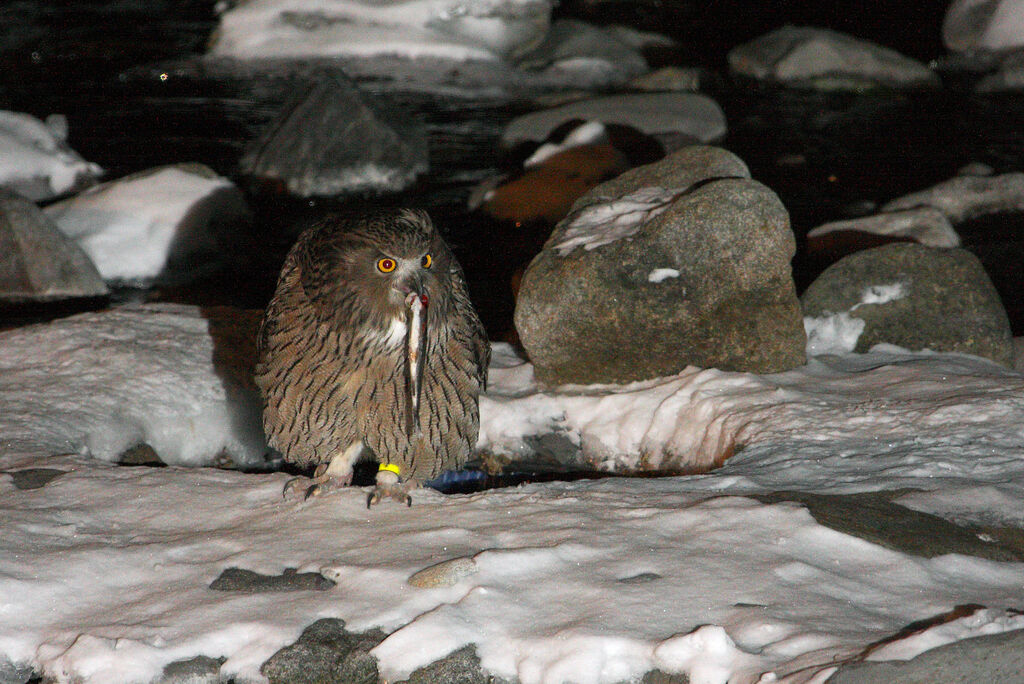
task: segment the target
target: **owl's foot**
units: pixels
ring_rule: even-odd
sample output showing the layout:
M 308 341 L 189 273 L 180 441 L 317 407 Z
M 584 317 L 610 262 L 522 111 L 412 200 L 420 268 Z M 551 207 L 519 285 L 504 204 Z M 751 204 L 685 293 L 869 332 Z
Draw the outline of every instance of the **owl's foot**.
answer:
M 325 463 L 320 465 L 315 469 L 313 478 L 297 477 L 290 480 L 285 484 L 283 495 L 285 499 L 300 499 L 307 500 L 325 493 L 351 484 L 353 474 L 351 470 L 346 473 L 335 474 L 331 472 L 330 464 Z
M 386 497 L 402 502 L 411 507 L 412 500 L 410 495 L 411 491 L 420 485 L 416 480 L 401 481 L 396 471 L 382 467 L 376 477 L 376 485 L 373 491 L 368 495 L 367 504 L 368 509 Z

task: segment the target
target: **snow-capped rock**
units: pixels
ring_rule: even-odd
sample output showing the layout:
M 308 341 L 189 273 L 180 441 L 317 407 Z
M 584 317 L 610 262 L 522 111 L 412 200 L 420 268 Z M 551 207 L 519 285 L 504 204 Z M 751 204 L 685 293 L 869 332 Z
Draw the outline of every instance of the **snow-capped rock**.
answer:
M 733 49 L 728 54 L 729 66 L 735 73 L 760 80 L 767 80 L 790 85 L 823 89 L 857 89 L 876 86 L 899 87 L 921 87 L 938 85 L 938 79 L 928 67 L 893 50 L 831 30 L 813 27 L 785 26 Z
M 0 187 L 7 188 L 33 201 L 46 200 L 93 185 L 102 174 L 102 170 L 98 165 L 84 160 L 65 143 L 68 130 L 66 118 L 58 115 L 49 116 L 45 123 L 27 114 L 0 110 Z
M 668 149 L 676 149 L 672 142 L 683 136 L 690 141 L 713 142 L 726 134 L 726 120 L 721 107 L 711 98 L 699 94 L 674 92 L 610 96 L 583 100 L 553 108 L 530 113 L 512 120 L 502 133 L 502 144 L 509 148 L 526 141 L 542 141 L 558 126 L 575 119 L 627 125 L 656 138 Z
M 559 79 L 574 83 L 578 87 L 593 87 L 624 82 L 649 70 L 646 61 L 635 47 L 623 41 L 613 31 L 575 20 L 559 20 L 553 22 L 546 38 L 535 48 L 519 58 L 518 65 L 524 69 L 547 72 L 547 77 L 553 79 L 557 73 Z
M 0 332 L 0 427 L 5 453 L 75 453 L 115 462 L 123 451 L 139 443 L 149 444 L 166 464 L 214 464 L 224 453 L 240 465 L 262 463 L 265 447 L 260 419 L 260 402 L 251 378 L 257 314 L 169 305 L 128 306 L 103 312 L 82 314 L 47 323 Z
M 824 271 L 807 289 L 801 298 L 808 335 L 808 352 L 812 354 L 850 351 L 863 352 L 880 343 L 892 344 L 908 349 L 967 353 L 987 358 L 1012 367 L 1014 353 L 1010 326 L 999 296 L 976 256 L 962 249 L 935 249 L 912 243 L 898 243 L 861 251 L 843 258 Z
M 990 176 L 958 176 L 926 189 L 897 198 L 883 205 L 882 212 L 894 212 L 920 207 L 932 207 L 940 211 L 954 224 L 989 214 L 1010 211 L 1024 211 L 1024 171 Z
M 492 60 L 521 53 L 537 45 L 544 37 L 548 29 L 552 2 L 545 0 L 401 0 L 386 3 L 355 0 L 329 0 L 313 3 L 303 0 L 249 0 L 224 12 L 210 45 L 210 53 L 216 56 L 250 59 L 396 55 L 409 58 L 438 57 L 456 60 Z
M 178 164 L 144 171 L 109 182 L 47 207 L 45 212 L 65 234 L 77 242 L 93 261 L 104 280 L 137 283 L 178 281 L 193 278 L 216 263 L 219 251 L 230 248 L 230 258 L 238 256 L 238 245 L 223 244 L 248 220 L 248 209 L 242 194 L 231 181 L 198 164 Z

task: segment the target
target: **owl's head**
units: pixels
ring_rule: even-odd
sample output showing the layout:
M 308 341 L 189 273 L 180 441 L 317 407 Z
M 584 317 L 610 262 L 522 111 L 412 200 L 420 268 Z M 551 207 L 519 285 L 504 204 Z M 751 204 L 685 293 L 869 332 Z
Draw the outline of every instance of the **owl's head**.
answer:
M 407 297 L 413 293 L 428 296 L 432 318 L 448 308 L 453 267 L 458 269 L 451 252 L 425 212 L 406 209 L 380 211 L 355 218 L 327 219 L 316 230 L 316 235 L 307 246 L 308 264 L 303 273 L 303 284 L 314 301 L 328 295 L 325 301 L 344 310 L 336 312 L 342 320 L 387 329 L 395 319 L 404 319 Z

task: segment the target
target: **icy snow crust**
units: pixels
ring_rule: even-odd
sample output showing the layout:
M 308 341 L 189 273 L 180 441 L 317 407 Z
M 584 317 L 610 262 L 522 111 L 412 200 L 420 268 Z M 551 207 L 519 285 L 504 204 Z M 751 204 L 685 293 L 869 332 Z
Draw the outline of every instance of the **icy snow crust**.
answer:
M 838 663 L 910 623 L 967 602 L 983 604 L 985 611 L 885 647 L 888 657 L 902 658 L 950 640 L 1024 627 L 1012 611 L 1024 598 L 1024 565 L 953 555 L 925 559 L 886 549 L 821 526 L 798 504 L 762 504 L 743 495 L 775 490 L 838 492 L 911 488 L 900 503 L 965 520 L 1024 526 L 1024 376 L 971 356 L 909 353 L 887 347 L 862 355 L 821 356 L 791 372 L 762 376 L 691 369 L 671 378 L 621 387 L 536 388 L 530 367 L 499 344 L 482 407 L 482 447 L 521 449 L 527 436 L 556 430 L 606 458 L 604 465 L 657 467 L 673 454 L 695 459 L 725 440 L 747 446 L 720 470 L 700 476 L 542 484 L 462 496 L 417 490 L 412 508 L 383 504 L 368 512 L 363 490 L 346 490 L 298 504 L 280 498 L 286 475 L 189 468 L 126 468 L 74 455 L 92 434 L 123 445 L 142 437 L 183 464 L 212 460 L 225 446 L 248 455 L 260 451 L 236 417 L 245 393 L 227 391 L 212 365 L 206 323 L 194 308 L 165 306 L 128 308 L 0 333 L 0 470 L 51 467 L 66 473 L 39 489 L 17 490 L 10 475 L 0 473 L 0 613 L 0 659 L 30 666 L 59 682 L 148 682 L 171 661 L 202 655 L 227 658 L 221 673 L 243 682 L 264 681 L 258 666 L 319 617 L 339 617 L 354 631 L 380 626 L 391 634 L 373 653 L 391 682 L 469 642 L 475 644 L 485 670 L 525 682 L 623 682 L 654 668 L 688 674 L 694 684 L 823 681 Z M 339 583 L 330 591 L 239 595 L 207 589 L 223 569 L 234 566 L 276 575 L 286 568 L 323 572 Z M 448 587 L 421 590 L 405 583 L 408 576 L 439 561 L 472 557 L 475 570 Z

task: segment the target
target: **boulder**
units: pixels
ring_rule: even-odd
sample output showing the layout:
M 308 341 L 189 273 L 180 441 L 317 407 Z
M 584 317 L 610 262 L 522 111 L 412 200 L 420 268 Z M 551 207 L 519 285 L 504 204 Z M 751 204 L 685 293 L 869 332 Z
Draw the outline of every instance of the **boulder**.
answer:
M 47 207 L 45 211 L 63 233 L 73 239 L 89 255 L 104 280 L 139 284 L 179 282 L 196 278 L 215 268 L 219 260 L 236 260 L 243 254 L 241 236 L 250 219 L 248 207 L 241 192 L 232 182 L 200 164 L 177 164 L 142 171 L 89 189 L 81 194 Z
M 980 92 L 994 92 L 1020 90 L 1024 90 L 1024 48 L 1000 56 L 996 71 L 987 75 L 977 83 L 976 90 Z
M 324 74 L 299 88 L 275 120 L 270 123 L 261 135 L 246 147 L 239 163 L 240 173 L 259 180 L 281 183 L 291 193 L 302 197 L 357 193 L 399 191 L 412 184 L 428 168 L 427 145 L 423 132 L 412 121 L 400 121 L 392 115 L 368 106 L 354 85 L 336 73 Z
M 849 255 L 826 269 L 807 289 L 801 298 L 808 335 L 808 354 L 850 351 L 865 352 L 878 343 L 889 343 L 915 351 L 957 352 L 981 356 L 1010 367 L 1013 361 L 1013 344 L 1008 318 L 995 289 L 977 258 L 963 249 L 935 249 L 912 243 L 895 243 Z
M 808 232 L 806 247 L 808 262 L 816 272 L 847 255 L 861 250 L 895 242 L 914 242 L 932 247 L 948 248 L 961 246 L 960 237 L 944 214 L 936 208 L 926 206 L 917 208 L 886 212 L 845 220 L 830 222 L 817 227 Z
M 655 163 L 634 169 L 595 188 L 577 202 L 524 273 L 514 320 L 523 345 L 534 363 L 538 380 L 547 385 L 627 382 L 675 374 L 688 365 L 763 373 L 786 370 L 804 363 L 804 334 L 789 264 L 796 247 L 785 209 L 774 192 L 752 180 L 742 160 L 716 147 L 692 146 Z
M 931 187 L 893 200 L 883 205 L 882 212 L 900 211 L 920 207 L 932 207 L 940 211 L 954 224 L 959 223 L 982 216 L 999 212 L 1024 211 L 1024 171 L 991 176 L 960 175 Z
M 1024 5 L 1018 0 L 955 0 L 948 6 L 942 27 L 942 40 L 946 47 L 954 52 L 999 51 L 1024 46 Z
M 108 295 L 108 290 L 94 264 L 78 245 L 63 234 L 49 218 L 33 203 L 21 197 L 0 192 L 0 300 L 17 301 L 45 301 L 81 297 L 96 297 Z
M 893 50 L 834 31 L 813 27 L 784 26 L 752 41 L 733 48 L 728 54 L 728 63 L 733 72 L 748 77 L 791 85 L 821 89 L 858 89 L 879 86 L 900 88 L 938 86 L 938 79 L 928 67 Z
M 689 140 L 707 143 L 720 139 L 726 132 L 726 121 L 723 111 L 715 101 L 701 94 L 670 92 L 609 96 L 583 100 L 521 116 L 511 121 L 502 134 L 502 144 L 509 148 L 528 141 L 542 141 L 556 128 L 570 120 L 597 121 L 606 124 L 623 124 L 658 139 L 668 149 L 677 149 L 670 142 L 683 136 Z
M 65 143 L 68 132 L 67 120 L 62 116 L 52 115 L 43 122 L 28 114 L 0 110 L 0 188 L 5 188 L 34 201 L 48 200 L 61 195 L 77 191 L 94 184 L 103 171 L 98 165 L 84 160 Z

